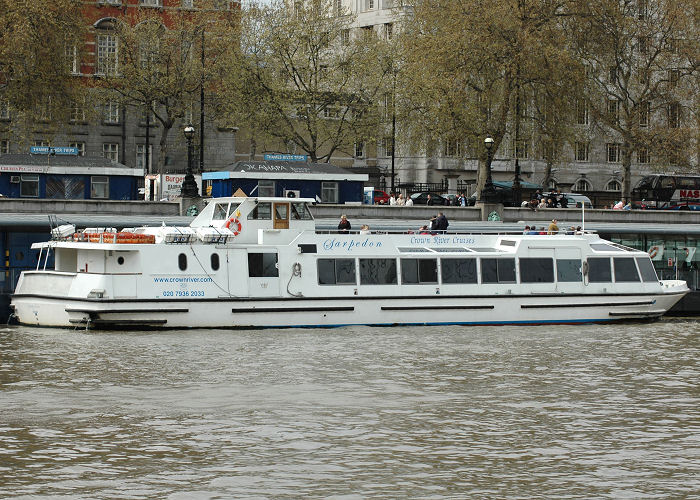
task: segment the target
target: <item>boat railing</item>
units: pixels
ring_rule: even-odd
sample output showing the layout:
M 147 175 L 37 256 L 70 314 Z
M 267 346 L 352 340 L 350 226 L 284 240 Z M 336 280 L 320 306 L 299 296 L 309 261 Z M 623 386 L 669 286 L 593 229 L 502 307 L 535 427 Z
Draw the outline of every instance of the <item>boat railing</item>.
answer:
M 376 230 L 364 231 L 360 230 L 340 231 L 336 229 L 316 229 L 315 234 L 336 234 L 359 235 L 425 235 L 429 236 L 440 235 L 479 235 L 502 236 L 517 236 L 538 235 L 542 236 L 569 235 L 597 234 L 597 231 L 589 230 L 561 230 L 555 233 L 549 234 L 541 234 L 547 230 L 534 232 L 500 230 L 502 231 L 476 230 L 439 231 L 403 230 Z

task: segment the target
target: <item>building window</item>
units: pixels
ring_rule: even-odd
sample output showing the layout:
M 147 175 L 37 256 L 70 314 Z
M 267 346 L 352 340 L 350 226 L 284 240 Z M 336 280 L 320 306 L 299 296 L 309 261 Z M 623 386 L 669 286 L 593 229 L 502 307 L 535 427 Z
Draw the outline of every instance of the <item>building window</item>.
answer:
M 39 139 L 35 140 L 33 145 L 36 147 L 50 147 L 50 141 L 42 140 L 43 139 Z
M 585 179 L 581 178 L 576 181 L 574 185 L 574 191 L 577 192 L 584 192 L 589 191 L 591 190 L 591 186 L 589 181 Z
M 91 198 L 104 199 L 109 199 L 109 178 L 106 176 L 91 176 Z
M 70 122 L 85 122 L 86 118 L 85 104 L 84 101 L 82 102 L 73 103 L 71 107 L 70 116 Z
M 11 118 L 9 100 L 5 99 L 0 99 L 0 120 L 10 120 Z
M 589 143 L 585 142 L 575 142 L 575 160 L 579 162 L 585 162 L 589 161 Z
M 355 157 L 358 158 L 363 158 L 364 156 L 364 142 L 359 142 L 355 144 Z
M 194 7 L 194 0 L 182 0 L 181 4 L 182 8 L 186 8 L 190 9 Z
M 39 197 L 39 174 L 24 174 L 20 176 L 20 197 Z
M 140 107 L 140 117 L 139 119 L 141 124 L 145 125 L 148 117 L 149 126 L 155 126 L 156 122 L 155 114 L 154 109 L 155 104 L 153 104 L 149 107 L 144 105 Z M 191 119 L 183 122 L 185 123 L 192 123 Z M 191 115 L 191 111 L 190 109 L 190 117 Z
M 344 13 L 343 9 L 342 0 L 334 0 L 333 2 L 334 14 L 336 17 L 340 17 Z
M 676 69 L 672 69 L 668 70 L 668 78 L 669 84 L 671 87 L 675 87 L 677 85 L 680 78 L 680 70 Z
M 640 55 L 644 55 L 648 54 L 649 50 L 649 38 L 645 36 L 640 36 L 642 37 L 638 37 L 638 50 L 640 54 Z
M 146 170 L 149 172 L 151 171 L 152 161 L 152 145 L 149 144 L 148 155 L 148 169 L 146 169 L 146 165 L 145 150 L 146 152 L 145 144 L 138 144 L 136 147 L 136 164 L 137 168 Z
M 343 29 L 341 32 L 341 44 L 345 46 L 350 44 L 350 29 Z
M 681 108 L 680 103 L 674 102 L 669 104 L 668 109 L 668 126 L 671 128 L 679 128 L 681 120 Z
M 99 75 L 113 75 L 117 73 L 118 39 L 115 35 L 109 34 L 101 34 L 97 36 L 97 64 L 96 73 Z
M 609 68 L 609 74 L 608 79 L 609 77 L 609 83 L 616 83 L 617 79 L 617 67 L 613 66 Z
M 576 104 L 576 108 L 577 124 L 582 125 L 589 125 L 589 111 L 588 106 L 586 102 L 582 100 L 578 100 Z
M 9 154 L 10 152 L 10 141 L 5 139 L 1 140 L 0 141 L 0 154 Z
M 385 23 L 384 28 L 385 39 L 388 41 L 392 39 L 393 37 L 393 23 Z
M 119 160 L 119 143 L 103 143 L 103 157 L 110 159 L 116 162 L 120 161 Z
M 645 20 L 647 16 L 647 0 L 637 0 L 637 16 L 639 20 Z
M 521 140 L 516 142 L 515 142 L 514 146 L 516 158 L 523 159 L 529 159 L 529 142 L 525 140 Z
M 160 7 L 161 5 L 161 0 L 140 0 L 140 5 L 143 6 L 156 7 Z
M 642 164 L 646 164 L 650 163 L 650 157 L 649 150 L 646 148 L 639 148 L 637 152 L 637 159 L 638 163 Z
M 376 0 L 366 0 L 366 10 L 370 10 L 374 9 Z
M 617 123 L 619 119 L 619 101 L 616 99 L 609 99 L 607 102 L 607 112 L 609 120 Z
M 607 155 L 607 163 L 616 163 L 620 162 L 620 143 L 606 143 Z
M 51 109 L 51 104 L 52 100 L 50 96 L 46 96 L 48 97 L 41 98 L 37 106 L 37 117 L 39 121 L 43 122 L 47 122 L 51 121 L 52 116 Z
M 72 74 L 79 74 L 79 65 L 77 47 L 73 46 L 65 47 L 65 52 L 66 64 L 68 71 Z
M 621 190 L 621 186 L 619 181 L 615 180 L 610 180 L 606 185 L 605 190 L 608 191 L 613 191 L 618 192 Z
M 258 180 L 258 196 L 263 197 L 275 197 L 275 181 L 271 180 Z
M 321 181 L 321 202 L 326 203 L 338 203 L 338 182 Z
M 379 144 L 380 155 L 384 157 L 390 157 L 393 155 L 393 151 L 392 144 L 393 142 L 391 137 L 384 137 Z
M 85 156 L 85 143 L 83 142 L 71 142 L 73 143 L 69 143 L 69 147 L 71 147 L 76 148 L 78 152 L 78 156 Z
M 104 105 L 104 114 L 103 119 L 104 123 L 109 124 L 120 124 L 120 107 L 118 103 L 113 101 L 110 101 Z
M 644 101 L 639 104 L 639 127 L 646 127 L 649 125 L 650 109 L 650 101 Z

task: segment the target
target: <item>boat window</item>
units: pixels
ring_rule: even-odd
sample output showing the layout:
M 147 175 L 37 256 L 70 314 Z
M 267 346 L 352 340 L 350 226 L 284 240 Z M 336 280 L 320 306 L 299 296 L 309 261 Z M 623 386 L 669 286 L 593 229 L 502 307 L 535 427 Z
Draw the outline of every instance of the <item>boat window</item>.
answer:
M 642 278 L 643 282 L 657 282 L 658 278 L 652 262 L 650 258 L 646 257 L 637 257 L 636 259 Z
M 515 259 L 510 258 L 506 259 L 486 258 L 482 258 L 481 261 L 482 283 L 513 283 L 516 281 L 515 270 Z
M 446 253 L 453 252 L 459 252 L 464 253 L 471 252 L 471 250 L 461 247 L 450 247 L 446 248 L 431 248 L 431 250 L 438 252 L 442 252 Z
M 267 202 L 261 202 L 256 204 L 255 208 L 248 214 L 247 219 L 250 220 L 271 220 L 272 216 L 272 212 L 271 203 Z
M 213 212 L 212 220 L 225 220 L 227 214 L 228 204 L 215 204 Z
M 490 253 L 493 252 L 499 252 L 499 250 L 492 248 L 474 247 L 470 247 L 469 250 L 476 252 Z
M 220 266 L 220 261 L 219 256 L 217 253 L 213 253 L 210 258 L 211 266 L 214 271 L 218 270 Z
M 437 259 L 401 259 L 401 265 L 402 283 L 405 284 L 432 283 L 437 283 Z
M 588 277 L 589 282 L 593 283 L 596 282 L 611 282 L 612 280 L 610 262 L 610 258 L 597 258 L 589 257 L 587 260 L 589 268 Z
M 360 259 L 360 281 L 362 285 L 381 284 L 397 284 L 397 272 L 395 259 Z
M 318 282 L 322 285 L 347 284 L 356 285 L 355 259 L 318 259 L 317 263 L 318 275 Z
M 640 280 L 635 263 L 634 258 L 614 258 L 613 261 L 614 265 L 615 279 L 616 282 L 639 282 Z
M 431 253 L 431 250 L 428 249 L 424 247 L 398 247 L 399 252 L 406 253 Z
M 472 258 L 464 259 L 451 259 L 443 258 L 441 261 L 442 284 L 453 283 L 477 283 L 476 259 Z
M 520 279 L 521 283 L 554 283 L 553 258 L 519 258 L 520 272 Z
M 182 253 L 178 255 L 178 266 L 181 271 L 185 271 L 187 268 L 187 258 L 186 254 Z
M 615 251 L 619 252 L 621 251 L 625 251 L 625 250 L 621 248 L 617 248 L 611 245 L 605 244 L 596 243 L 592 243 L 591 245 L 590 243 L 590 248 L 597 251 Z
M 277 258 L 277 253 L 248 253 L 248 259 L 249 277 L 278 277 Z
M 292 202 L 291 205 L 291 218 L 297 220 L 314 220 L 305 202 Z
M 556 263 L 557 265 L 557 282 L 582 282 L 581 265 L 581 259 L 557 259 Z

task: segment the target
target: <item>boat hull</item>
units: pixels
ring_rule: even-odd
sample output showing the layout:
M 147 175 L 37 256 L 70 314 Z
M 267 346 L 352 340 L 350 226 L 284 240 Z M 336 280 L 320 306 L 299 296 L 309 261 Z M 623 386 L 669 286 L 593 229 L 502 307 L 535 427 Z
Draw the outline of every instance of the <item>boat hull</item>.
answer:
M 661 294 L 579 294 L 463 296 L 381 297 L 262 299 L 226 298 L 216 299 L 162 300 L 75 299 L 35 295 L 15 295 L 12 300 L 15 315 L 20 324 L 57 327 L 80 327 L 98 329 L 211 328 L 333 327 L 351 325 L 393 326 L 398 325 L 480 325 L 578 323 L 649 319 L 659 318 L 688 292 L 685 282 L 667 282 Z

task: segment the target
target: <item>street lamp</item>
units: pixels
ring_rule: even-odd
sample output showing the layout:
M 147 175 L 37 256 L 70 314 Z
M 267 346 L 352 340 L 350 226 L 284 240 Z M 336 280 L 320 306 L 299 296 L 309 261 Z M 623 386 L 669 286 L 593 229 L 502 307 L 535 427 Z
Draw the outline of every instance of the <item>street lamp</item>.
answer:
M 487 153 L 486 166 L 487 175 L 484 187 L 481 193 L 481 201 L 485 203 L 493 203 L 495 200 L 496 194 L 492 179 L 491 167 L 492 157 L 492 150 L 494 143 L 494 139 L 489 135 L 484 139 L 484 143 Z
M 197 185 L 192 172 L 192 140 L 194 136 L 195 130 L 192 125 L 189 125 L 184 128 L 183 132 L 187 141 L 187 165 L 186 174 L 183 181 L 180 195 L 184 198 L 197 198 L 199 195 Z

